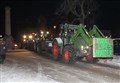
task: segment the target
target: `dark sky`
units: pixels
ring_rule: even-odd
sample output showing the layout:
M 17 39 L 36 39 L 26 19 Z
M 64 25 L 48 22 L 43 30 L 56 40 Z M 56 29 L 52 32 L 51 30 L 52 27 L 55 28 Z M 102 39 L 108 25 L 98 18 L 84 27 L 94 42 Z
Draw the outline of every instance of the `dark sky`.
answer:
M 58 6 L 59 2 L 58 4 L 59 1 L 55 0 L 23 0 L 25 1 L 19 0 L 1 0 L 0 3 L 0 11 L 1 9 L 0 13 L 1 25 L 2 28 L 0 28 L 0 34 L 4 34 L 4 28 L 2 27 L 6 27 L 4 25 L 4 10 L 6 6 L 12 7 L 11 8 L 11 14 L 12 18 L 11 16 L 12 22 L 12 34 L 14 38 L 15 36 L 15 38 L 20 36 L 21 35 L 22 35 L 21 32 L 28 32 L 25 30 L 29 30 L 29 31 L 33 30 L 33 33 L 35 29 L 36 31 L 37 20 L 39 16 L 44 16 L 46 18 L 48 25 L 54 21 L 55 15 L 54 16 L 55 11 Z M 26 27 L 31 27 L 33 28 L 26 29 Z M 17 36 L 18 34 L 19 36 Z
M 120 18 L 120 1 L 118 0 L 99 0 L 100 8 L 100 10 L 102 14 L 100 17 L 102 19 L 100 19 L 98 24 L 103 28 L 110 29 L 112 32 L 113 37 L 120 37 L 120 24 L 119 26 Z
M 57 22 L 55 19 L 56 19 L 56 16 L 54 15 L 56 8 L 58 8 L 61 0 L 23 0 L 25 1 L 19 0 L 1 0 L 0 3 L 0 34 L 3 34 L 4 36 L 4 9 L 6 6 L 10 6 L 11 7 L 12 23 L 12 34 L 14 38 L 19 37 L 16 35 L 20 35 L 21 33 L 21 32 L 25 31 L 25 26 L 35 27 L 33 29 L 33 30 L 37 28 L 36 27 L 38 17 L 42 15 L 43 16 L 47 19 L 47 25 L 49 25 L 54 22 L 56 21 Z M 99 19 L 97 23 L 98 26 L 103 29 L 103 28 L 112 30 L 113 36 L 118 37 L 119 32 L 120 24 L 119 26 L 120 18 L 120 1 L 118 0 L 98 0 L 98 3 L 100 7 L 99 10 L 100 8 L 101 15 L 98 17 Z

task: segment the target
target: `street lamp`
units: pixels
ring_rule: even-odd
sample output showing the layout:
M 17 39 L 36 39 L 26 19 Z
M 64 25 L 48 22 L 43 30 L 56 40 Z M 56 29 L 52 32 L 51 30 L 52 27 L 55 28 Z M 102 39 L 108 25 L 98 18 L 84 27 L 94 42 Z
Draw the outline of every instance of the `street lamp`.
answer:
M 23 35 L 23 38 L 26 39 L 28 37 L 25 35 Z
M 23 39 L 23 42 L 26 42 L 26 39 Z
M 44 34 L 43 30 L 42 32 L 41 30 L 41 34 Z
M 49 34 L 48 30 L 46 33 L 47 34 Z
M 31 35 L 29 35 L 29 39 L 32 39 L 34 37 Z
M 1 38 L 3 36 L 1 35 L 0 35 Z
M 53 26 L 54 29 L 56 29 L 56 26 Z

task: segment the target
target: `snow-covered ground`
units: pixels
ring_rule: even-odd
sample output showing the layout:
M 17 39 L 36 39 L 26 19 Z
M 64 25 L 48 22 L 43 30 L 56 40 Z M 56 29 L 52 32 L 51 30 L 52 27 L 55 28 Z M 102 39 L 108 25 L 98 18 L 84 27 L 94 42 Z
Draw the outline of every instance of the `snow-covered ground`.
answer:
M 114 54 L 113 59 L 111 59 L 103 61 L 101 59 L 100 63 L 113 66 L 117 66 L 120 67 L 120 55 L 115 55 Z
M 51 59 L 42 56 L 45 56 L 45 54 L 39 55 L 35 53 L 25 50 L 15 50 L 7 53 L 7 57 L 4 64 L 0 65 L 0 83 L 94 83 L 119 83 L 120 81 L 120 70 L 117 68 L 111 68 L 97 65 L 84 63 L 83 62 L 79 62 L 76 64 L 66 64 L 59 62 L 57 62 Z M 116 59 L 115 61 L 117 61 Z
M 24 52 L 22 53 L 20 53 L 20 50 L 14 50 L 13 54 L 12 51 L 10 51 L 7 53 L 7 57 L 4 63 L 5 64 L 0 64 L 0 83 L 58 83 L 58 82 L 50 78 L 42 73 L 42 69 L 43 70 L 41 65 L 40 62 L 35 62 L 37 61 L 31 59 L 35 59 L 38 57 L 36 57 L 32 56 L 36 54 L 29 52 L 22 51 Z M 19 57 L 16 57 L 17 56 Z M 31 60 L 31 63 L 30 61 Z

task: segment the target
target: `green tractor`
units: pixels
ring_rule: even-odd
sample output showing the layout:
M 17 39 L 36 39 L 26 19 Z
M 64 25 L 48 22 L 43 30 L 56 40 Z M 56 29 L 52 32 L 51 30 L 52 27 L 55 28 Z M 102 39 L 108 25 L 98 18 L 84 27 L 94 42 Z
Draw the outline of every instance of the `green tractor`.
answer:
M 60 37 L 55 38 L 52 44 L 53 48 L 52 50 L 53 56 L 53 57 L 55 60 L 59 60 L 59 59 L 63 58 L 63 61 L 66 63 L 70 63 L 74 61 L 78 58 L 83 59 L 84 57 L 87 61 L 92 62 L 97 59 L 102 58 L 109 59 L 107 58 L 112 58 L 113 56 L 113 50 L 112 45 L 113 47 L 112 40 L 113 39 L 105 38 L 105 37 L 102 33 L 97 27 L 97 26 L 94 25 L 92 30 L 88 32 L 87 31 L 85 28 L 85 26 L 81 24 L 79 25 L 63 24 L 65 25 L 61 25 L 61 30 L 59 36 Z

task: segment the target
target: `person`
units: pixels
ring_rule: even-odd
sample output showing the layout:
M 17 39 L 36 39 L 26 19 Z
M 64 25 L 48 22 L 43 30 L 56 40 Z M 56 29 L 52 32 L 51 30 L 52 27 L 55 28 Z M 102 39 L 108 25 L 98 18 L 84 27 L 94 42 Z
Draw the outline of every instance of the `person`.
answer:
M 6 57 L 6 51 L 5 42 L 2 37 L 1 39 L 0 37 L 0 64 L 3 64 Z

